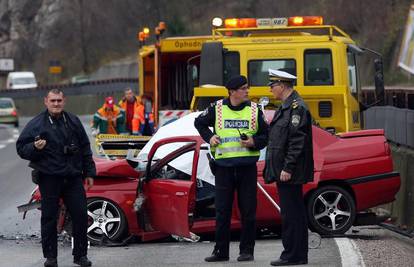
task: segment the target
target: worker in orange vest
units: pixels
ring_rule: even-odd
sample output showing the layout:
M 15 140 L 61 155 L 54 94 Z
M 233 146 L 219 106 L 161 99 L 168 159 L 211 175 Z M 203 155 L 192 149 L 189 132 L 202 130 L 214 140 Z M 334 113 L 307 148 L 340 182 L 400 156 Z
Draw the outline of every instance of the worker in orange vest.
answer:
M 140 119 L 138 113 L 142 113 L 142 111 L 144 108 L 142 104 L 141 97 L 137 96 L 135 96 L 131 88 L 127 87 L 124 91 L 124 96 L 119 102 L 119 106 L 123 109 L 125 110 L 126 116 L 126 129 L 130 134 L 137 135 L 141 135 L 140 128 Z
M 93 121 L 93 125 L 92 127 L 95 134 L 99 131 L 99 133 L 104 134 L 121 134 L 125 133 L 125 115 L 124 110 L 120 108 L 114 104 L 114 97 L 110 96 L 105 98 L 105 102 L 103 106 L 94 114 Z

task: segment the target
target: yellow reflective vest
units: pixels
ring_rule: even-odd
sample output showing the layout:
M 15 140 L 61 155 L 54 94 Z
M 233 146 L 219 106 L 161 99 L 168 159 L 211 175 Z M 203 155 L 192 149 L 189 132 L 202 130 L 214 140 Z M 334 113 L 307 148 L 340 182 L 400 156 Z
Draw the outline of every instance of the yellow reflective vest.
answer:
M 261 151 L 241 146 L 240 140 L 240 134 L 245 134 L 248 136 L 252 136 L 258 131 L 258 117 L 259 111 L 256 103 L 252 102 L 250 106 L 245 106 L 242 110 L 238 111 L 230 109 L 227 105 L 223 105 L 223 99 L 216 102 L 215 110 L 216 114 L 215 126 L 215 132 L 220 138 L 221 142 L 219 145 L 212 149 L 216 160 L 229 158 L 244 157 L 258 157 Z

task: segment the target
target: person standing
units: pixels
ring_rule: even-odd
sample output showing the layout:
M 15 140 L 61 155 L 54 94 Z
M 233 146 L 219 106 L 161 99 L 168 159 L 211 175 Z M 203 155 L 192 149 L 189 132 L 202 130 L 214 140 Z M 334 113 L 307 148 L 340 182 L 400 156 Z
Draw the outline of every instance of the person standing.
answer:
M 304 184 L 313 180 L 313 171 L 312 120 L 311 115 L 306 105 L 303 100 L 293 88 L 296 77 L 286 72 L 277 70 L 269 69 L 269 83 L 270 89 L 276 99 L 281 100 L 282 104 L 276 113 L 270 123 L 269 138 L 266 155 L 264 177 L 266 183 L 276 182 L 280 201 L 282 224 L 282 241 L 284 249 L 281 254 L 279 259 L 270 262 L 271 266 L 278 266 L 307 264 L 308 260 L 308 235 L 307 216 L 303 197 L 302 188 Z
M 125 111 L 114 104 L 114 100 L 112 96 L 110 96 L 105 98 L 105 102 L 103 106 L 94 114 L 93 119 L 92 131 L 96 136 L 96 132 L 103 134 L 121 134 L 125 133 Z
M 210 144 L 211 151 L 215 159 L 215 197 L 216 219 L 215 247 L 211 256 L 204 259 L 208 262 L 229 261 L 230 229 L 234 192 L 237 191 L 238 205 L 240 210 L 242 227 L 238 261 L 253 261 L 256 229 L 257 177 L 257 170 L 256 163 L 259 158 L 259 150 L 266 146 L 267 140 L 268 127 L 257 104 L 249 101 L 248 94 L 249 89 L 246 77 L 239 75 L 230 79 L 226 85 L 230 96 L 214 103 L 195 119 L 194 125 L 204 140 Z M 213 127 L 214 133 L 208 128 Z
M 43 254 L 46 259 L 44 266 L 49 267 L 57 266 L 57 218 L 59 199 L 62 198 L 71 216 L 73 225 L 74 248 L 72 253 L 74 257 L 74 263 L 83 266 L 92 266 L 91 262 L 87 257 L 87 207 L 85 189 L 83 185 L 88 189 L 93 185 L 93 177 L 97 174 L 91 151 L 89 139 L 79 118 L 71 113 L 64 111 L 65 99 L 63 92 L 57 89 L 51 89 L 43 100 L 47 109 L 29 121 L 16 142 L 17 153 L 22 158 L 30 161 L 29 166 L 38 172 L 38 183 L 41 196 L 41 237 Z
M 130 134 L 137 135 L 141 135 L 140 128 L 140 118 L 144 116 L 144 107 L 141 100 L 141 97 L 135 96 L 131 88 L 127 87 L 124 91 L 124 97 L 120 100 L 118 104 L 121 109 L 125 110 L 126 124 L 126 129 Z

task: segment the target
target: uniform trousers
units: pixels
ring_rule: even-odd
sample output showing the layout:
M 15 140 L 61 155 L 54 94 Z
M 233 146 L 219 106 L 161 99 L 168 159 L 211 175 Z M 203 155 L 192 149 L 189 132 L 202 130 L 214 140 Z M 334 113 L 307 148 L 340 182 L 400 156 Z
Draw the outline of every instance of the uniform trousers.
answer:
M 225 257 L 229 257 L 230 231 L 230 227 L 234 194 L 237 191 L 238 204 L 241 216 L 241 222 L 242 226 L 239 249 L 240 249 L 240 254 L 244 253 L 253 255 L 256 235 L 256 215 L 257 193 L 257 168 L 255 163 L 247 166 L 231 167 L 216 166 L 215 183 L 216 228 L 215 241 L 216 241 L 215 250 L 217 250 L 220 256 Z
M 288 184 L 280 182 L 277 185 L 280 201 L 282 225 L 282 242 L 284 249 L 281 254 L 280 259 L 290 261 L 308 261 L 308 233 L 307 216 L 302 191 L 303 184 Z
M 72 234 L 74 238 L 74 247 L 72 254 L 77 258 L 87 255 L 87 209 L 86 196 L 83 184 L 83 179 L 80 177 L 62 177 L 40 174 L 39 184 L 39 188 L 41 195 L 41 235 L 43 254 L 45 258 L 57 258 L 57 218 L 60 198 L 62 198 L 65 205 L 71 216 L 72 222 Z

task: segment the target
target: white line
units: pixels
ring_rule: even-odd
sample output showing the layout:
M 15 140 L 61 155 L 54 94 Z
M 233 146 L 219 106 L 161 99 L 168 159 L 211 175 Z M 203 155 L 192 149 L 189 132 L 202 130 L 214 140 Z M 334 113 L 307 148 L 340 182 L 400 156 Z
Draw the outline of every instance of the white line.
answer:
M 355 243 L 351 240 L 347 238 L 334 238 L 334 239 L 337 244 L 340 254 L 342 267 L 351 267 L 358 266 L 365 267 L 365 263 L 364 262 L 361 254 L 358 248 Z
M 3 144 L 2 144 L 0 144 L 0 149 L 1 149 L 5 147 L 7 146 Z

